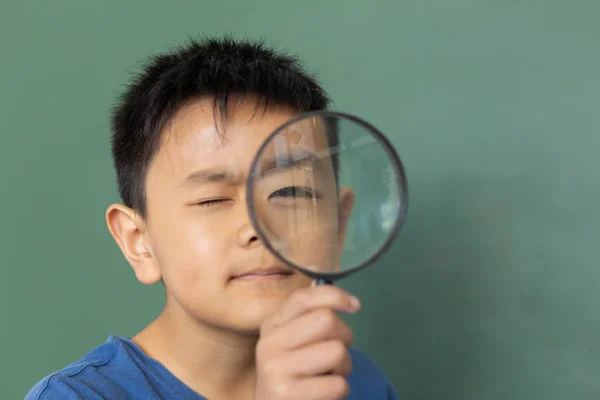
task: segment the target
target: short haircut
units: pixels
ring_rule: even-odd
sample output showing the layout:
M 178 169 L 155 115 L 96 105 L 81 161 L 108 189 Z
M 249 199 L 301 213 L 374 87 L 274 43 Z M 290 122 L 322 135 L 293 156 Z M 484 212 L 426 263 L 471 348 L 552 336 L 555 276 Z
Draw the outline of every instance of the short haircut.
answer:
M 112 130 L 111 147 L 114 167 L 116 171 L 118 191 L 125 205 L 132 208 L 142 216 L 147 216 L 145 186 L 147 170 L 161 143 L 160 133 L 165 126 L 184 105 L 195 99 L 208 98 L 214 101 L 215 118 L 219 117 L 223 123 L 227 117 L 227 107 L 231 96 L 251 95 L 257 97 L 265 107 L 277 106 L 291 109 L 300 113 L 310 111 L 327 109 L 331 101 L 314 76 L 306 71 L 297 57 L 268 47 L 263 40 L 236 40 L 226 36 L 213 38 L 191 39 L 185 44 L 171 51 L 152 56 L 142 70 L 125 89 L 111 115 Z

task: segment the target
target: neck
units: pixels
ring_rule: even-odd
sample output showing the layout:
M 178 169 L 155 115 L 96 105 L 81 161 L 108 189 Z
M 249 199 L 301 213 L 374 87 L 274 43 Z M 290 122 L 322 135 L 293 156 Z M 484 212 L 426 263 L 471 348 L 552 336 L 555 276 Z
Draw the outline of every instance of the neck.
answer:
M 168 304 L 158 318 L 132 340 L 150 357 L 160 362 L 174 375 L 189 387 L 204 397 L 212 399 L 229 398 L 243 399 L 252 398 L 256 378 L 255 369 L 255 348 L 259 335 L 243 334 L 200 323 L 180 308 Z

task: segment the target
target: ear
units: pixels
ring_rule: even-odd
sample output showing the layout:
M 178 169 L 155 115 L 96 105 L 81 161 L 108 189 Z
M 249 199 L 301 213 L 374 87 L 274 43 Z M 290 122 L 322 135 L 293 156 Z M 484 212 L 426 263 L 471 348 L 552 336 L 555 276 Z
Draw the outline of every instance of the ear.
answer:
M 339 192 L 339 203 L 338 207 L 339 217 L 338 231 L 339 237 L 339 242 L 341 246 L 344 243 L 345 235 L 346 237 L 348 221 L 352 212 L 354 204 L 355 199 L 355 195 L 353 191 L 348 187 L 340 187 Z
M 106 220 L 110 233 L 120 248 L 125 257 L 134 270 L 137 278 L 141 282 L 145 284 L 153 284 L 159 281 L 162 277 L 156 261 L 154 257 L 147 237 L 145 224 L 141 216 L 132 209 L 120 204 L 113 204 L 107 209 L 106 216 Z

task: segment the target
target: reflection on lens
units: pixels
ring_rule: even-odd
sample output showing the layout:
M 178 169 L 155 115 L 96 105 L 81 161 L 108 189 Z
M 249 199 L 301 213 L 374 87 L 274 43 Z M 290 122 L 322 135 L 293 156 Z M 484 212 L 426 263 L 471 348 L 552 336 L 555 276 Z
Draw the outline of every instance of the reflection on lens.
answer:
M 294 120 L 274 133 L 262 147 L 254 162 L 249 184 L 250 210 L 262 238 L 276 255 L 293 266 L 323 273 L 343 272 L 362 265 L 374 257 L 389 241 L 397 231 L 405 210 L 405 185 L 403 171 L 397 157 L 381 136 L 365 124 L 333 113 L 314 114 Z

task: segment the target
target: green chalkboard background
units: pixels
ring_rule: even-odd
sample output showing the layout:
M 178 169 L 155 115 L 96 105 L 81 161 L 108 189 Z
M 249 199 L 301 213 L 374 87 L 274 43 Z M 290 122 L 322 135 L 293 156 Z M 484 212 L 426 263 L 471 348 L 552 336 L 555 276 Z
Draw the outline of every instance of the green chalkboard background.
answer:
M 562 399 L 600 399 L 600 188 L 597 171 L 600 160 L 600 2 L 579 0 L 477 0 L 384 1 L 380 0 L 260 1 L 30 1 L 2 0 L 0 8 L 0 399 L 20 399 L 39 378 L 69 363 L 114 334 L 133 335 L 157 314 L 163 301 L 162 286 L 148 287 L 139 284 L 106 230 L 103 214 L 108 203 L 118 200 L 109 153 L 108 110 L 145 55 L 180 43 L 190 35 L 234 32 L 240 36 L 267 37 L 268 42 L 301 55 L 322 80 L 340 110 L 355 113 L 374 123 L 390 137 L 406 165 L 411 190 L 408 222 L 392 250 L 373 269 L 342 284 L 363 298 L 364 311 L 351 319 L 359 346 L 384 367 L 403 399 L 451 400 Z

